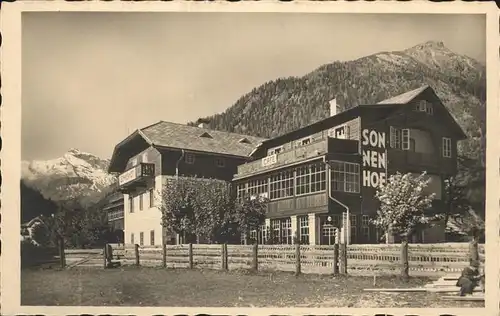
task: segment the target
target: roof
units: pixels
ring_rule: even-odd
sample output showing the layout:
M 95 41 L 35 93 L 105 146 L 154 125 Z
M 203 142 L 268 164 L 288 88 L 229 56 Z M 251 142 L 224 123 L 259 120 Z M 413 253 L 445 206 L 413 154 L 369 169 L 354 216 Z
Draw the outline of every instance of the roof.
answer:
M 427 85 L 425 85 L 421 87 L 404 93 L 384 100 L 377 103 L 378 104 L 406 104 L 410 102 L 420 94 L 428 88 L 431 88 Z
M 174 148 L 179 148 L 189 150 L 247 157 L 258 144 L 266 139 L 234 133 L 220 131 L 163 121 L 157 123 L 139 130 L 149 142 L 156 146 Z

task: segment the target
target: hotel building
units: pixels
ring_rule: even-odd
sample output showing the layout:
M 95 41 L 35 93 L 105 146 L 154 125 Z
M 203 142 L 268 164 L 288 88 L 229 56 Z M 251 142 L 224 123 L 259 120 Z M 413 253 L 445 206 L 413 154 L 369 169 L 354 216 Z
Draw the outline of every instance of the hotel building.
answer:
M 250 155 L 253 161 L 241 164 L 233 181 L 239 195 L 266 196 L 270 199 L 266 222 L 259 231 L 251 232 L 250 237 L 260 243 L 268 243 L 271 238 L 273 243 L 291 244 L 295 235 L 305 244 L 330 244 L 334 242 L 335 227 L 345 227 L 345 235 L 349 243 L 379 243 L 383 236 L 369 221 L 375 217 L 378 205 L 375 195 L 377 188 L 387 180 L 388 176 L 397 172 L 420 174 L 425 170 L 431 181 L 426 191 L 437 194 L 432 208 L 442 208 L 444 179 L 457 173 L 457 142 L 467 137 L 433 90 L 428 85 L 375 104 L 355 106 L 342 112 L 334 99 L 330 103 L 332 116 L 294 131 L 262 142 Z M 438 242 L 444 240 L 444 227 L 437 225 L 414 237 L 414 242 Z M 388 242 L 395 241 L 391 235 Z
M 190 242 L 168 234 L 162 228 L 160 211 L 158 207 L 161 188 L 167 179 L 179 176 L 196 176 L 231 181 L 239 196 L 267 196 L 269 200 L 266 222 L 259 231 L 251 232 L 249 237 L 261 243 L 292 243 L 295 234 L 303 244 L 330 244 L 334 242 L 334 228 L 346 227 L 345 233 L 348 243 L 378 243 L 383 236 L 369 221 L 375 216 L 378 205 L 375 195 L 377 188 L 396 172 L 419 174 L 426 171 L 430 181 L 427 191 L 437 194 L 432 208 L 442 208 L 444 179 L 457 173 L 457 142 L 467 137 L 430 86 L 423 87 L 374 104 L 355 106 L 342 111 L 334 99 L 330 103 L 330 117 L 272 139 L 266 139 L 206 129 L 203 125 L 195 127 L 162 121 L 134 132 L 115 147 L 108 172 L 119 173 L 119 184 L 124 197 L 124 220 L 125 242 L 143 245 Z M 437 225 L 414 237 L 414 242 L 444 242 L 444 228 Z
M 159 245 L 163 243 L 176 243 L 195 242 L 191 240 L 182 240 L 181 236 L 174 236 L 165 231 L 162 226 L 162 215 L 159 207 L 162 196 L 162 189 L 167 180 L 180 176 L 186 177 L 195 176 L 222 180 L 230 182 L 237 170 L 237 166 L 247 161 L 251 152 L 263 139 L 249 136 L 206 129 L 204 121 L 197 127 L 161 121 L 155 124 L 137 130 L 115 146 L 108 171 L 119 174 L 118 178 L 120 190 L 123 195 L 123 210 L 125 243 L 129 244 L 150 245 Z

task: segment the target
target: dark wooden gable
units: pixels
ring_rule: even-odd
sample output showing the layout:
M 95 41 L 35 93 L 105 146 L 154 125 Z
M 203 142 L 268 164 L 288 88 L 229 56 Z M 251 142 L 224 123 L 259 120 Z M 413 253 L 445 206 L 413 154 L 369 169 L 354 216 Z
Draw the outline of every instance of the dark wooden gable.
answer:
M 149 141 L 144 137 L 140 131 L 136 131 L 129 136 L 121 142 L 115 146 L 111 159 L 110 164 L 108 170 L 109 173 L 120 173 L 124 172 L 128 162 L 130 158 L 138 154 L 146 149 L 151 145 Z
M 467 138 L 467 136 L 463 130 L 440 99 L 432 88 L 429 87 L 413 98 L 407 105 L 407 112 L 410 116 L 415 111 L 414 108 L 419 101 L 426 101 L 432 104 L 433 111 L 432 115 L 425 116 L 426 124 L 428 125 L 432 125 L 434 130 L 439 130 L 443 132 L 443 134 L 449 134 L 458 140 L 462 140 Z

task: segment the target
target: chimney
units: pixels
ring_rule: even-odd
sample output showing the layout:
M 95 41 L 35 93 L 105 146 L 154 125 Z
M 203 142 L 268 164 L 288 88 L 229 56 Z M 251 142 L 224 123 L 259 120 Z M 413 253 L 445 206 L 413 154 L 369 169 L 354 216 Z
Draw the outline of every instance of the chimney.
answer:
M 340 113 L 341 112 L 340 107 L 337 103 L 337 102 L 336 98 L 335 98 L 330 101 L 329 100 L 330 108 L 330 115 L 331 117 L 336 115 Z

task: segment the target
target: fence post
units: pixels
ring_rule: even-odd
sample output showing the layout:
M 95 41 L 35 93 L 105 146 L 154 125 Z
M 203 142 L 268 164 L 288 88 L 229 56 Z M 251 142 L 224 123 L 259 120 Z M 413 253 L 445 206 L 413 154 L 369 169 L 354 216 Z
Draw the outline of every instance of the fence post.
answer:
M 258 245 L 256 242 L 253 246 L 252 267 L 252 271 L 253 269 L 256 273 L 258 270 Z
M 340 244 L 339 259 L 340 273 L 343 274 L 347 274 L 347 247 L 346 243 L 342 243 Z
M 401 274 L 402 278 L 406 280 L 407 279 L 409 278 L 409 272 L 408 253 L 408 241 L 404 240 L 403 240 L 401 244 Z
M 301 274 L 301 258 L 300 247 L 300 243 L 296 243 L 295 246 L 296 265 L 295 274 L 297 276 Z
M 104 245 L 103 254 L 103 268 L 106 269 L 107 267 L 108 250 L 107 244 Z
M 64 244 L 64 240 L 61 236 L 59 239 L 58 249 L 59 247 L 60 265 L 63 270 L 66 266 L 65 251 Z
M 333 255 L 333 273 L 334 275 L 338 275 L 339 273 L 339 244 L 337 243 L 334 244 Z
M 228 244 L 226 243 L 224 244 L 225 254 L 225 266 L 226 264 L 225 269 L 228 270 L 229 270 L 229 265 L 228 260 L 229 256 L 228 249 Z
M 225 270 L 225 251 L 224 244 L 221 244 L 221 269 L 224 270 Z
M 478 261 L 479 263 L 479 256 L 478 241 L 474 236 L 469 243 L 469 260 L 470 262 L 474 261 Z
M 167 266 L 167 261 L 166 257 L 167 253 L 166 254 L 167 250 L 167 246 L 165 242 L 163 243 L 162 244 L 162 262 L 163 268 L 166 268 Z
M 188 248 L 189 264 L 189 269 L 193 269 L 194 264 L 193 263 L 193 244 L 191 243 L 189 243 Z
M 137 244 L 134 245 L 135 251 L 135 256 L 136 266 L 139 266 L 140 264 L 139 249 L 139 245 Z

